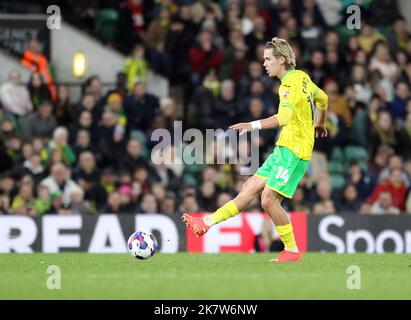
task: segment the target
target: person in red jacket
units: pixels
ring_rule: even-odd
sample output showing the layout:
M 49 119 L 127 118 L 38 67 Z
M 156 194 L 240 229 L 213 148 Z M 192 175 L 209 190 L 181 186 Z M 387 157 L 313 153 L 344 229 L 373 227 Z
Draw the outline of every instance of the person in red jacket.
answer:
M 208 30 L 204 29 L 200 33 L 197 44 L 189 49 L 189 60 L 191 67 L 193 75 L 193 82 L 196 84 L 200 83 L 202 79 L 209 70 L 213 69 L 217 71 L 220 67 L 222 59 L 222 54 L 221 50 L 214 46 L 213 43 L 214 36 L 212 32 Z
M 373 204 L 377 201 L 379 196 L 381 192 L 387 191 L 391 193 L 392 199 L 392 205 L 403 211 L 405 210 L 405 205 L 407 190 L 405 183 L 402 178 L 402 172 L 398 169 L 394 169 L 391 174 L 390 177 L 385 179 L 376 186 L 370 198 L 370 203 Z

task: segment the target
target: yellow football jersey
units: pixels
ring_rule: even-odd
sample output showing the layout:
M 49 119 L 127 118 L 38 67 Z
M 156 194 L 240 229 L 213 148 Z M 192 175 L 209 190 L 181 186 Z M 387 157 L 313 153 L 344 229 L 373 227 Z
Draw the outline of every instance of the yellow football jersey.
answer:
M 277 145 L 286 147 L 302 160 L 310 160 L 314 144 L 315 126 L 315 107 L 323 110 L 328 107 L 328 97 L 316 84 L 312 82 L 309 76 L 304 71 L 292 69 L 287 71 L 281 80 L 281 85 L 279 89 L 279 97 L 280 99 L 279 108 L 291 108 L 293 112 L 290 120 L 287 125 L 283 125 Z

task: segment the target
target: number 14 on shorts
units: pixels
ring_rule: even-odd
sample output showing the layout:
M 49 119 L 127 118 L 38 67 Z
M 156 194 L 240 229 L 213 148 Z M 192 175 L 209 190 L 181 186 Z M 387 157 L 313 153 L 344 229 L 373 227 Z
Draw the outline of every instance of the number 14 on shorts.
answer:
M 281 179 L 286 183 L 288 182 L 289 178 L 289 170 L 281 166 L 278 166 L 278 170 L 277 174 L 275 178 L 277 179 Z

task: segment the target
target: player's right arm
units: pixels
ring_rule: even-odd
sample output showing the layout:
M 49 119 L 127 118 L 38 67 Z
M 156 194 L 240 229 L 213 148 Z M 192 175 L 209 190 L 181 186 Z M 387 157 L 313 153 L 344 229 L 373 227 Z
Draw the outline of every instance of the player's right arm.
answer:
M 312 83 L 312 95 L 316 103 L 316 107 L 318 111 L 315 126 L 315 134 L 316 138 L 321 137 L 326 137 L 328 134 L 326 127 L 327 114 L 328 104 L 328 97 L 326 93 L 321 89 L 313 82 Z
M 287 84 L 288 85 L 281 85 L 279 89 L 279 94 L 280 100 L 279 104 L 278 113 L 274 115 L 267 118 L 247 123 L 240 123 L 230 126 L 231 129 L 238 130 L 241 135 L 249 131 L 256 129 L 268 129 L 286 126 L 290 122 L 293 115 L 293 111 L 298 100 L 300 98 L 297 94 L 295 90 L 293 90 L 291 86 Z

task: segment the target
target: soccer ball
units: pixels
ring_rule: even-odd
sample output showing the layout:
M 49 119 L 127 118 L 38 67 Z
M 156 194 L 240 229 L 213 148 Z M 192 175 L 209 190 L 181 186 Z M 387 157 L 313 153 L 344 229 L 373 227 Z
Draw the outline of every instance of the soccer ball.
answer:
M 141 260 L 150 258 L 152 256 L 158 251 L 158 244 L 157 240 L 154 235 L 148 232 L 141 231 L 137 231 L 130 236 L 128 240 L 128 249 L 130 254 L 134 257 Z

